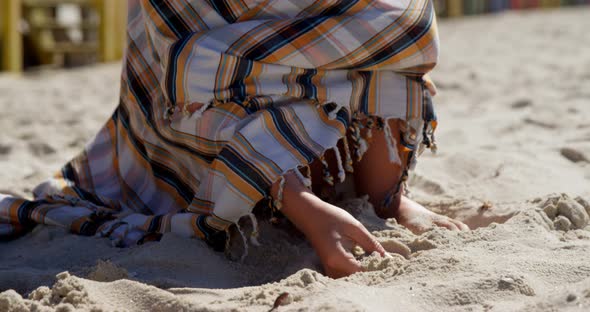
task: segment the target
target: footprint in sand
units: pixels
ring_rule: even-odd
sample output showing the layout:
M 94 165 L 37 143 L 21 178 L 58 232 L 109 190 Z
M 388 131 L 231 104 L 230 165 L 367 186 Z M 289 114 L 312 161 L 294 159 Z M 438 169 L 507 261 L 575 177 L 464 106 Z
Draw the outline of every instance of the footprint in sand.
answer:
M 437 81 L 435 82 L 437 89 L 444 90 L 459 90 L 463 89 L 463 87 L 460 83 L 454 82 L 449 82 Z
M 446 191 L 442 185 L 437 182 L 424 177 L 414 173 L 410 179 L 410 184 L 414 187 L 428 194 L 433 195 L 442 195 L 446 193 Z
M 514 109 L 521 109 L 532 106 L 533 105 L 532 100 L 528 99 L 519 99 L 511 104 L 511 107 Z
M 11 153 L 12 149 L 12 147 L 10 145 L 0 144 L 0 156 L 7 155 Z
M 558 127 L 558 125 L 554 123 L 547 121 L 537 119 L 529 118 L 531 117 L 527 117 L 523 119 L 523 121 L 526 125 L 527 124 L 543 128 L 550 130 L 559 128 Z
M 55 149 L 46 143 L 42 142 L 31 142 L 29 143 L 28 144 L 28 148 L 30 152 L 34 155 L 38 157 L 46 156 L 47 155 L 53 154 L 57 151 Z
M 576 149 L 567 147 L 565 147 L 560 149 L 560 151 L 561 155 L 570 161 L 575 163 L 584 162 L 590 162 L 590 161 L 583 153 Z

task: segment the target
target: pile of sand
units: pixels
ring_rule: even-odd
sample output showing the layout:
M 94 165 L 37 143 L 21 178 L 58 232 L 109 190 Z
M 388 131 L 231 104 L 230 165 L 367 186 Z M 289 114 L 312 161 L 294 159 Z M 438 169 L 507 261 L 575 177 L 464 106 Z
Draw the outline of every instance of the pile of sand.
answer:
M 162 241 L 124 249 L 113 248 L 108 240 L 70 235 L 60 228 L 39 227 L 21 239 L 0 244 L 0 311 L 268 311 L 275 305 L 275 311 L 442 311 L 586 311 L 590 309 L 590 205 L 590 52 L 589 9 L 518 13 L 441 22 L 442 56 L 434 78 L 439 87 L 438 112 L 441 124 L 438 134 L 440 153 L 436 156 L 424 155 L 411 181 L 412 196 L 431 209 L 461 219 L 475 230 L 459 233 L 438 229 L 416 236 L 391 220 L 377 219 L 365 198 L 351 199 L 341 204 L 367 226 L 393 256 L 384 259 L 370 254 L 360 257 L 366 271 L 336 281 L 322 275 L 317 257 L 303 238 L 265 223 L 261 224 L 261 247 L 250 246 L 250 253 L 243 263 L 228 261 L 224 255 L 212 251 L 201 241 L 165 235 Z M 116 105 L 118 64 L 77 70 L 39 73 L 19 78 L 0 76 L 0 178 L 0 192 L 23 194 L 75 154 L 103 123 Z
M 155 249 L 164 245 L 189 246 L 195 241 L 176 237 L 166 239 L 162 242 L 149 244 L 151 259 L 139 251 L 142 247 L 112 251 L 104 256 L 112 261 L 98 261 L 83 278 L 65 272 L 57 274 L 57 280 L 51 288 L 42 286 L 29 293 L 25 300 L 13 289 L 0 294 L 0 311 L 72 311 L 76 310 L 97 311 L 112 311 L 118 309 L 164 311 L 212 311 L 243 310 L 262 311 L 270 309 L 281 295 L 281 309 L 298 309 L 344 311 L 365 310 L 374 311 L 397 307 L 412 311 L 432 310 L 438 307 L 453 307 L 468 310 L 492 309 L 499 311 L 526 309 L 533 311 L 540 309 L 590 307 L 590 265 L 587 261 L 590 248 L 590 229 L 588 225 L 590 206 L 581 199 L 577 201 L 563 195 L 555 195 L 528 203 L 529 207 L 506 222 L 464 233 L 451 232 L 439 229 L 417 236 L 393 222 L 372 222 L 369 227 L 381 229 L 374 232 L 385 247 L 405 244 L 409 252 L 407 259 L 397 254 L 384 258 L 372 255 L 363 258 L 362 263 L 366 271 L 338 280 L 327 278 L 316 271 L 318 267 L 312 264 L 278 281 L 254 287 L 226 289 L 186 288 L 162 285 L 161 278 L 171 278 L 188 268 L 203 270 L 199 258 L 186 259 L 187 263 L 165 266 L 183 250 Z M 306 255 L 291 254 L 292 261 L 274 260 L 284 256 L 286 246 L 311 252 L 307 247 L 298 248 L 290 243 L 262 239 L 266 251 L 254 250 L 254 254 L 265 253 L 265 259 L 248 259 L 245 264 L 232 266 L 228 272 L 220 272 L 216 267 L 217 276 L 186 273 L 196 280 L 213 279 L 232 280 L 237 284 L 246 279 L 245 284 L 259 284 L 269 265 L 281 268 L 284 263 L 287 271 L 301 261 Z M 74 248 L 84 249 L 91 239 L 76 245 L 71 236 L 61 235 Z M 377 220 L 371 210 L 363 210 L 359 218 Z M 152 271 L 139 274 L 127 271 L 139 265 Z M 553 230 L 564 220 L 571 226 L 568 231 Z M 164 286 L 166 290 L 145 284 Z

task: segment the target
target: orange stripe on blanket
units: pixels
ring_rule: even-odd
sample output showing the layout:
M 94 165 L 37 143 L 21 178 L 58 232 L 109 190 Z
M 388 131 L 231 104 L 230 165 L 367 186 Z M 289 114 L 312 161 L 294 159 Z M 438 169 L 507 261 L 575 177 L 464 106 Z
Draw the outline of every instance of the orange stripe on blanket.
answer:
M 9 211 L 9 218 L 11 225 L 21 225 L 19 221 L 19 211 L 21 207 L 26 201 L 27 200 L 22 199 L 15 199 L 10 206 Z

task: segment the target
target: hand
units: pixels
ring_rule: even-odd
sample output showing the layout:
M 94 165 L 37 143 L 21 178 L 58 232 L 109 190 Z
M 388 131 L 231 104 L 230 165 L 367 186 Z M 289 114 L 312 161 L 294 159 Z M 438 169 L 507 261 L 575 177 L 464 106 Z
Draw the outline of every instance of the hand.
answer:
M 282 205 L 282 211 L 298 229 L 304 233 L 316 251 L 327 275 L 333 278 L 340 278 L 363 270 L 361 266 L 349 250 L 356 244 L 368 253 L 377 252 L 383 256 L 387 255 L 385 250 L 360 222 L 352 217 L 349 213 L 335 206 L 323 201 L 302 185 L 298 178 L 290 174 L 286 174 Z M 274 184 L 272 189 L 273 197 L 278 191 L 278 185 Z
M 383 256 L 387 255 L 385 250 L 360 222 L 354 218 L 347 212 L 335 206 L 322 202 L 319 206 L 315 206 L 315 211 L 312 218 L 308 218 L 307 224 L 301 225 L 302 230 L 316 251 L 322 263 L 326 274 L 333 278 L 338 278 L 350 275 L 356 272 L 362 271 L 360 264 L 350 252 L 353 246 L 358 245 L 367 253 L 377 252 Z

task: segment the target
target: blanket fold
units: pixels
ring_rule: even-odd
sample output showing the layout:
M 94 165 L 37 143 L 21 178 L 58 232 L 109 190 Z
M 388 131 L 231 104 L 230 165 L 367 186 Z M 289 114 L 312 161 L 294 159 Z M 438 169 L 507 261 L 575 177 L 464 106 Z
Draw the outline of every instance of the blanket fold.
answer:
M 121 79 L 120 102 L 112 116 L 81 153 L 69 162 L 53 177 L 35 188 L 32 201 L 0 194 L 0 238 L 14 237 L 27 232 L 36 224 L 58 225 L 79 234 L 111 237 L 115 246 L 125 246 L 157 238 L 167 232 L 204 239 L 217 250 L 223 250 L 228 227 L 251 213 L 254 206 L 263 199 L 280 205 L 280 199 L 269 199 L 269 187 L 288 171 L 297 170 L 302 181 L 309 185 L 308 177 L 298 171 L 321 157 L 349 134 L 358 132 L 359 120 L 369 118 L 371 124 L 387 125 L 389 118 L 405 121 L 401 142 L 391 142 L 391 160 L 396 161 L 394 145 L 399 143 L 411 150 L 419 150 L 421 145 L 434 146 L 432 134 L 436 124 L 431 100 L 422 78 L 437 62 L 439 45 L 433 6 L 431 0 L 343 1 L 278 0 L 230 0 L 216 1 L 194 0 L 129 0 L 127 34 L 128 38 Z M 368 139 L 354 136 L 345 159 L 338 159 L 338 181 L 343 181 L 352 161 L 367 149 Z

